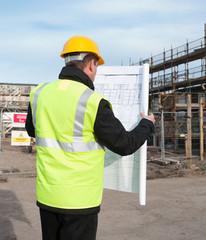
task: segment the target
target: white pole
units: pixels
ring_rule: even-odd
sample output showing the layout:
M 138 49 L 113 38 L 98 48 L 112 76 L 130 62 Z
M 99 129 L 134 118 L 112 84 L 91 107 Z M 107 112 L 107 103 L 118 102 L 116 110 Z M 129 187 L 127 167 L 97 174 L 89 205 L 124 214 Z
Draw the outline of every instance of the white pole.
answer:
M 164 113 L 162 109 L 161 118 L 161 160 L 163 160 L 164 162 L 165 158 L 165 148 L 164 133 Z
M 147 142 L 145 142 L 143 146 L 140 149 L 140 174 L 139 181 L 140 179 L 139 186 L 139 201 L 140 205 L 146 205 L 146 178 L 147 160 Z M 142 91 L 141 102 L 144 104 L 141 104 L 141 112 L 145 113 L 147 116 L 148 112 L 148 106 L 149 98 L 148 100 L 149 90 L 149 64 L 144 64 L 143 67 L 142 76 L 143 81 L 142 84 Z

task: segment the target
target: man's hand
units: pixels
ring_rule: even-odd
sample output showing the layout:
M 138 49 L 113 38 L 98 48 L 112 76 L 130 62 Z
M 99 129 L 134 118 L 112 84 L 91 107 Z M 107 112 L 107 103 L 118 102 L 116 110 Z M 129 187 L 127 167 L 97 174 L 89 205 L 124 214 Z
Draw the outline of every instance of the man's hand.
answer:
M 150 115 L 145 115 L 142 111 L 140 114 L 142 118 L 145 118 L 152 121 L 154 123 L 155 123 L 155 119 L 153 114 L 151 113 L 148 114 Z

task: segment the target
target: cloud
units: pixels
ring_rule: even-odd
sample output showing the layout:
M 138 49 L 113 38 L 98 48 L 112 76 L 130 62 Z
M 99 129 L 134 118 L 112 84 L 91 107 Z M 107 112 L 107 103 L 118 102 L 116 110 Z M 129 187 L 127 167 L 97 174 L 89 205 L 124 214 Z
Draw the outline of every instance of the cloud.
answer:
M 59 55 L 66 40 L 74 35 L 81 35 L 90 37 L 99 45 L 102 56 L 104 57 L 107 65 L 120 65 L 123 60 L 124 65 L 129 64 L 130 57 L 133 62 L 137 62 L 141 58 L 145 58 L 162 52 L 163 48 L 169 49 L 173 44 L 173 47 L 184 44 L 187 38 L 191 41 L 204 36 L 203 24 L 205 20 L 205 11 L 206 3 L 203 1 L 192 1 L 162 0 L 156 1 L 152 0 L 140 1 L 132 0 L 124 1 L 110 0 L 100 1 L 89 0 L 85 1 L 81 0 L 74 1 L 62 0 L 57 2 L 45 0 L 27 1 L 21 0 L 10 5 L 10 1 L 5 1 L 0 10 L 0 49 L 1 53 L 0 62 L 1 81 L 13 81 L 13 79 L 18 79 L 18 81 L 37 81 L 48 80 L 56 78 L 61 67 L 64 64 Z M 14 76 L 10 76 L 12 68 Z

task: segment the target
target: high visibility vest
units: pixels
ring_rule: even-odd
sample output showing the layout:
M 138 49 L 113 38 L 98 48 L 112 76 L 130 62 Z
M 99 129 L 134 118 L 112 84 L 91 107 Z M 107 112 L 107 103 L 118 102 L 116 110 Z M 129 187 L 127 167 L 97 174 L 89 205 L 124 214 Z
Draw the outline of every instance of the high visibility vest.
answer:
M 101 204 L 103 188 L 103 180 L 104 158 L 105 151 L 103 146 L 98 142 L 94 132 L 94 125 L 99 103 L 102 98 L 101 95 L 93 91 L 83 84 L 73 81 L 64 79 L 49 83 L 38 85 L 35 89 L 31 91 L 30 98 L 30 103 L 32 110 L 33 123 L 35 128 L 37 155 L 37 178 L 36 189 L 38 202 L 51 207 L 67 209 L 81 209 L 95 207 Z

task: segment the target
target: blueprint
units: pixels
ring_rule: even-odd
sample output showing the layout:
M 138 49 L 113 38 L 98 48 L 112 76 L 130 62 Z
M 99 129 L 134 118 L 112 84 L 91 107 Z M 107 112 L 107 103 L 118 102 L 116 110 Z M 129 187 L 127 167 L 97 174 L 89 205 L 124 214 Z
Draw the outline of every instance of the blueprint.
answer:
M 136 126 L 141 119 L 140 112 L 145 112 L 147 115 L 148 107 L 148 102 L 149 70 L 148 63 L 142 66 L 100 67 L 98 69 L 97 75 L 94 83 L 95 87 L 95 91 L 99 93 L 112 104 L 112 108 L 115 115 L 122 123 L 126 130 L 130 131 Z M 139 193 L 140 204 L 145 206 L 146 190 L 146 144 L 132 155 L 122 157 L 106 149 L 104 175 L 104 187 L 107 188 L 122 191 Z

